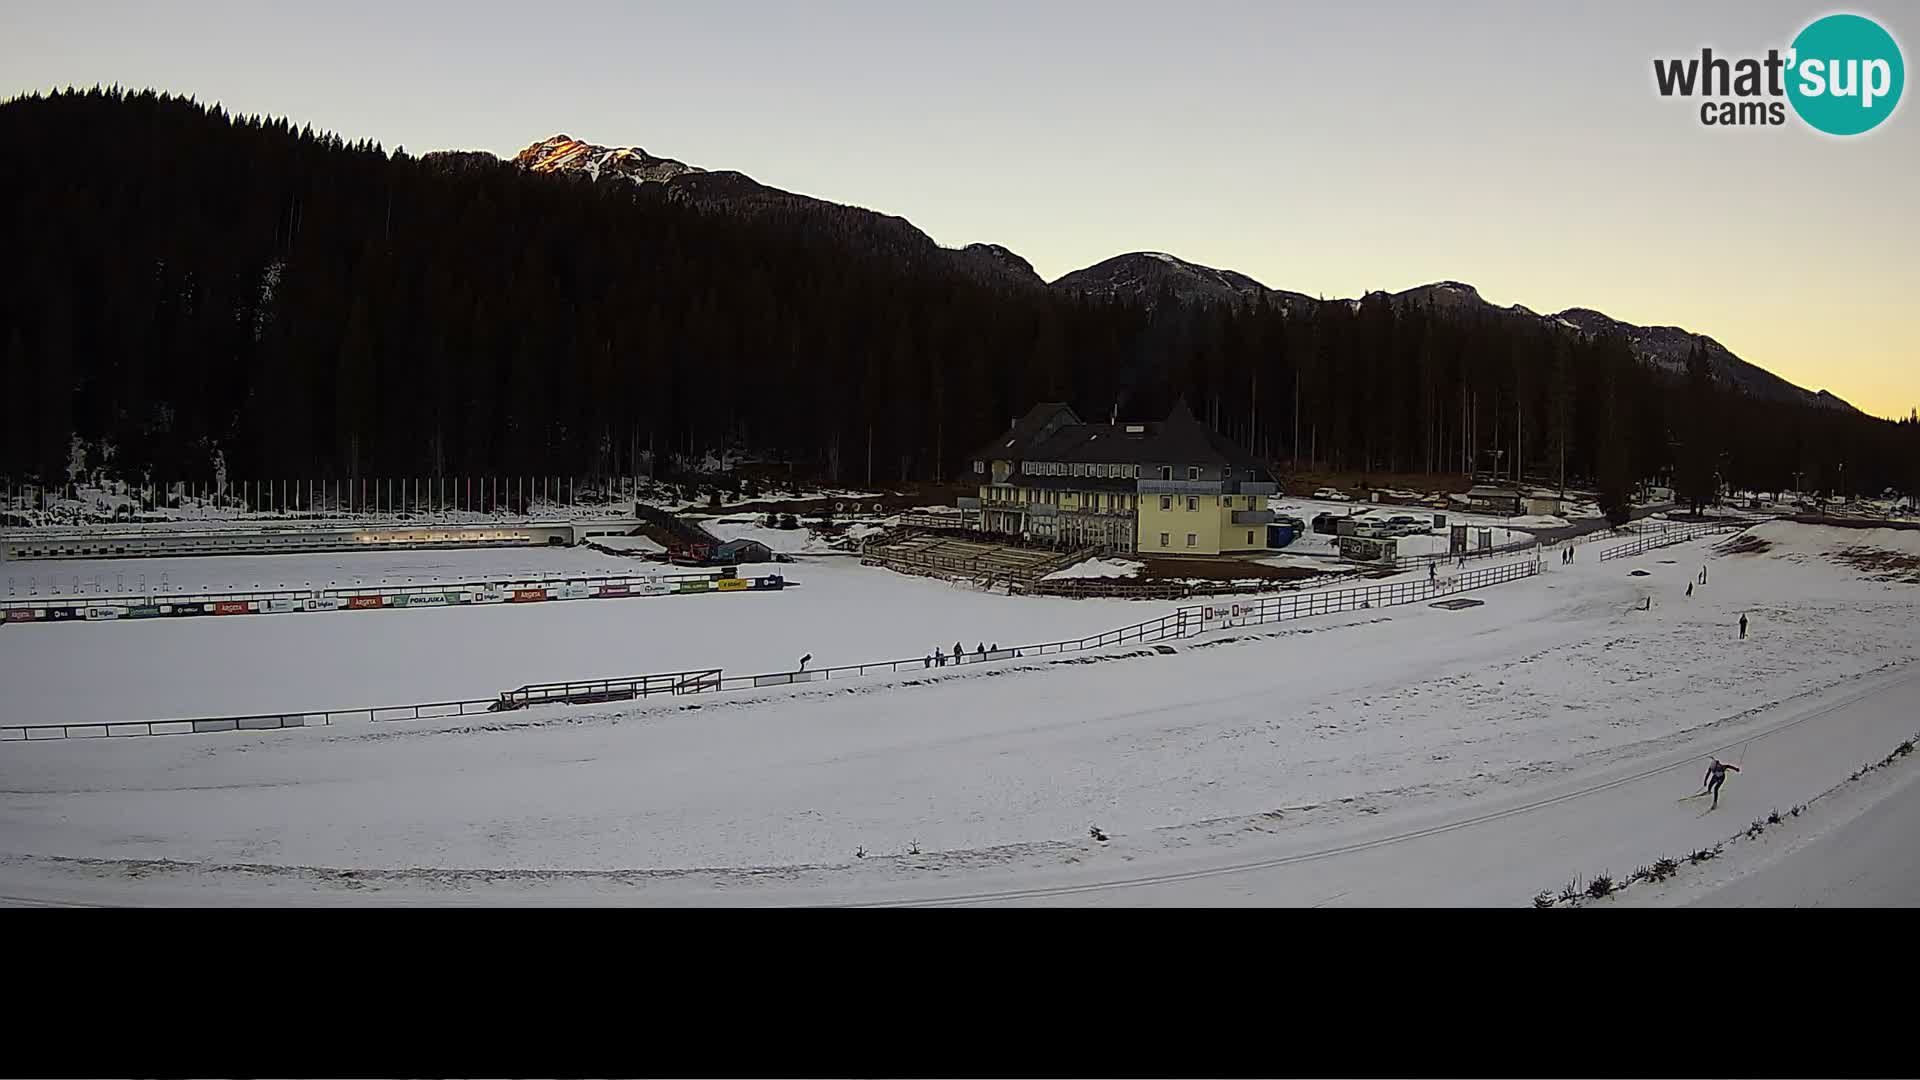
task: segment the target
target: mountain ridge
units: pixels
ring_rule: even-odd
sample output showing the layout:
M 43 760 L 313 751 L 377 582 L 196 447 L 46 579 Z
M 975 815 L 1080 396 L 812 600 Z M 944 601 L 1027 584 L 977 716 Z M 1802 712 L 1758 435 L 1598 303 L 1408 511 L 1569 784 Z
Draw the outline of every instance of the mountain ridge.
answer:
M 510 160 L 514 165 L 532 173 L 624 179 L 638 186 L 661 185 L 670 196 L 747 213 L 828 214 L 894 244 L 910 257 L 941 260 L 967 273 L 1023 288 L 1041 288 L 1151 306 L 1168 296 L 1184 304 L 1239 303 L 1260 299 L 1300 314 L 1321 300 L 1303 293 L 1271 287 L 1245 273 L 1205 265 L 1162 251 L 1127 251 L 1046 282 L 1025 258 L 997 243 L 974 242 L 957 249 L 944 247 L 902 217 L 773 188 L 736 171 L 710 170 L 633 147 L 605 147 L 560 133 L 529 145 Z M 1582 306 L 1543 315 L 1518 304 L 1501 308 L 1484 299 L 1473 285 L 1448 278 L 1391 293 L 1377 290 L 1343 301 L 1357 308 L 1368 297 L 1383 296 L 1397 305 L 1422 304 L 1453 314 L 1491 314 L 1539 321 L 1556 330 L 1588 335 L 1613 332 L 1625 336 L 1640 362 L 1669 374 L 1684 372 L 1686 353 L 1696 345 L 1705 348 L 1714 377 L 1749 394 L 1857 412 L 1853 406 L 1824 389 L 1808 390 L 1738 356 L 1709 335 L 1675 326 L 1640 326 Z M 460 165 L 483 152 L 449 151 L 427 156 Z

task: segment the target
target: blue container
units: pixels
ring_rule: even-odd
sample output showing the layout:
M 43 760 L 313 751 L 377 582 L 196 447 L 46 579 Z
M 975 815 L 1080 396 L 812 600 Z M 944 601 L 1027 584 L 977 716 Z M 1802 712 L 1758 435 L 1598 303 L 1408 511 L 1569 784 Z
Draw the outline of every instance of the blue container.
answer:
M 1283 548 L 1289 545 L 1295 538 L 1294 528 L 1289 524 L 1273 524 L 1268 526 L 1268 540 L 1267 547 L 1272 548 Z

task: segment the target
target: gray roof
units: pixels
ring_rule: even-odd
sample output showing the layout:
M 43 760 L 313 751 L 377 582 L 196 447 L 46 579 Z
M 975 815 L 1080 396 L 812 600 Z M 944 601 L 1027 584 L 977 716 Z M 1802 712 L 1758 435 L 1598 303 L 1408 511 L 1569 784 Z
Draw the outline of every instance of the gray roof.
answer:
M 1196 419 L 1182 400 L 1163 421 L 1084 424 L 1064 406 L 1039 405 L 1014 428 L 976 455 L 988 459 L 1098 464 L 1148 464 L 1213 465 L 1264 471 L 1254 456 Z M 1056 410 L 1063 410 L 1070 422 L 1050 423 Z

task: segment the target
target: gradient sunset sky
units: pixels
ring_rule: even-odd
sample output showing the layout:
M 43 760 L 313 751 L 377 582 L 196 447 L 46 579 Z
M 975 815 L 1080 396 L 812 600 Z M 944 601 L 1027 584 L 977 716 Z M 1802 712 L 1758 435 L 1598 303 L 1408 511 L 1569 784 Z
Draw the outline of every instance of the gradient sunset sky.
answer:
M 1682 325 L 1801 385 L 1829 389 L 1871 413 L 1903 416 L 1920 401 L 1920 106 L 1909 99 L 1873 134 L 1829 139 L 1805 127 L 1703 128 L 1696 103 L 1657 96 L 1651 60 L 1715 52 L 1759 57 L 1820 15 L 1843 9 L 1879 19 L 1915 58 L 1920 4 L 1833 8 L 1798 2 L 1471 2 L 921 3 L 363 2 L 16 0 L 0 11 L 0 95 L 95 83 L 162 89 L 418 152 L 457 147 L 509 154 L 555 132 L 745 173 L 777 187 L 902 215 L 946 245 L 999 242 L 1027 257 L 1048 280 L 1124 251 L 1155 250 L 1248 274 L 1271 286 L 1337 297 L 1452 278 L 1476 285 L 1488 300 L 1547 312 L 1584 305 L 1632 322 Z M 45 154 L 49 167 L 84 167 L 83 145 Z

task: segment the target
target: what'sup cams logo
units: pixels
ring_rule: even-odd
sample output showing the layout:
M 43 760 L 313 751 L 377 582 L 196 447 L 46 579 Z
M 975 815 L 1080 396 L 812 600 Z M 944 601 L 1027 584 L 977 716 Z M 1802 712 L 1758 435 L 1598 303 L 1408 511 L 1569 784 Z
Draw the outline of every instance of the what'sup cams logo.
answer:
M 1801 120 L 1819 132 L 1837 136 L 1859 135 L 1878 127 L 1896 110 L 1905 84 L 1902 54 L 1892 35 L 1874 20 L 1856 14 L 1834 14 L 1818 19 L 1801 30 L 1787 50 L 1769 49 L 1764 59 L 1717 57 L 1711 48 L 1703 48 L 1699 57 L 1653 60 L 1656 87 L 1663 97 L 1700 98 L 1699 122 L 1707 126 L 1772 126 L 1786 124 L 1788 104 Z

